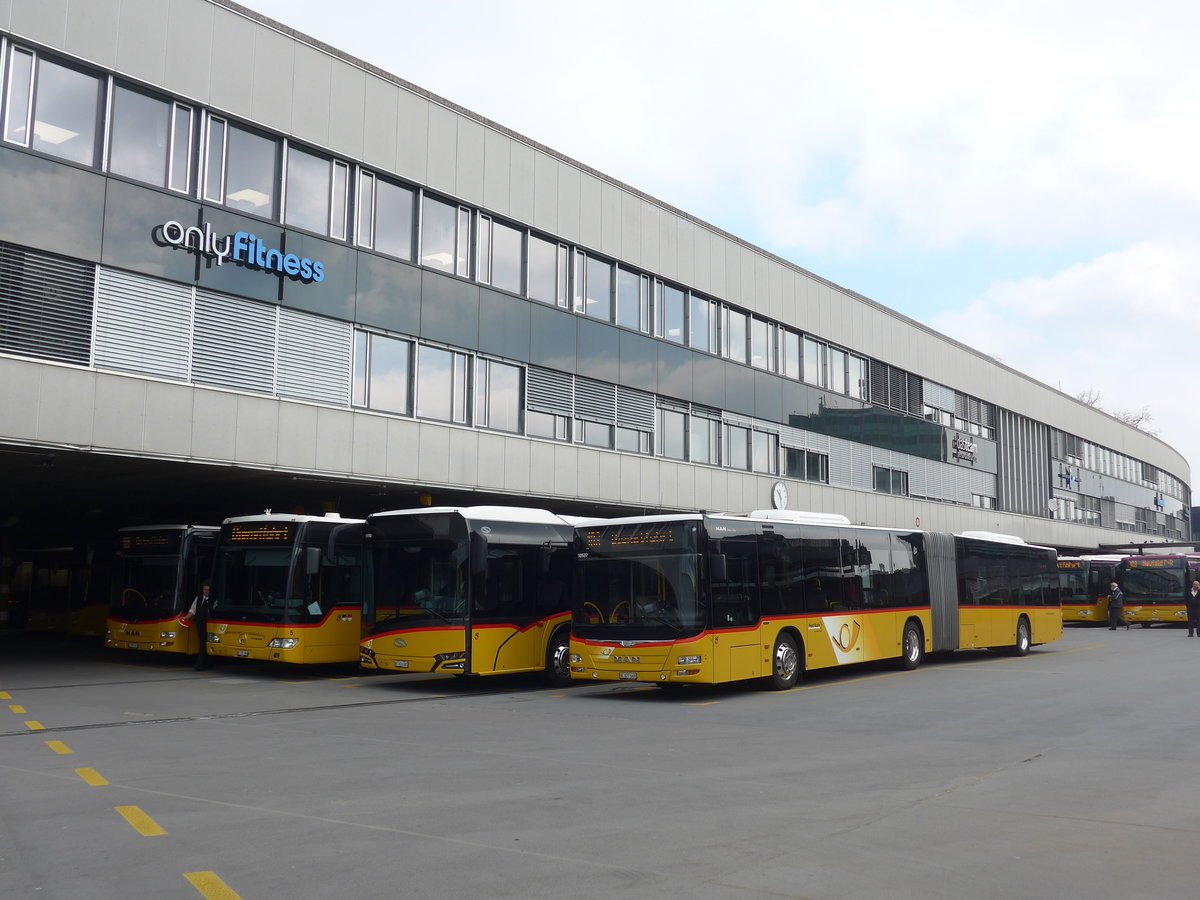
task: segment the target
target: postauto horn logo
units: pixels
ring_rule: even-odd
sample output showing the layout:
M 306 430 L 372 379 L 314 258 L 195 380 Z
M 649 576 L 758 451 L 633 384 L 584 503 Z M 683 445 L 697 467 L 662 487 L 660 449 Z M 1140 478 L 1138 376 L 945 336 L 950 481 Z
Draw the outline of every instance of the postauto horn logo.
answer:
M 197 226 L 185 226 L 172 219 L 156 227 L 155 234 L 162 242 L 215 260 L 218 267 L 227 259 L 244 266 L 273 272 L 304 282 L 322 282 L 325 277 L 324 266 L 322 262 L 284 252 L 277 248 L 268 248 L 262 240 L 252 233 L 241 231 L 220 238 L 207 222 L 202 229 Z

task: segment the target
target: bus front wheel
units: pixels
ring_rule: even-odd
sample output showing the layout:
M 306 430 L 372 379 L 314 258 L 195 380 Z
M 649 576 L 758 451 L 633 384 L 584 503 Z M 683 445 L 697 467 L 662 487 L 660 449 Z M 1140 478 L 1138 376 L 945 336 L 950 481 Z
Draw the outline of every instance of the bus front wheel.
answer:
M 905 624 L 902 640 L 902 654 L 900 662 L 901 669 L 910 670 L 917 668 L 923 660 L 924 654 L 923 640 L 920 628 L 916 622 L 910 621 Z
M 1014 645 L 1012 649 L 1013 655 L 1018 656 L 1024 656 L 1028 654 L 1031 645 L 1030 626 L 1026 619 L 1022 618 L 1018 621 Z
M 795 686 L 800 679 L 801 671 L 801 660 L 794 637 L 787 634 L 780 634 L 776 640 L 772 656 L 772 670 L 769 678 L 771 687 L 776 690 L 787 690 Z
M 545 684 L 552 687 L 563 687 L 569 685 L 571 681 L 570 666 L 570 651 L 569 647 L 570 633 L 568 628 L 561 628 L 552 635 L 547 647 L 545 666 L 542 677 Z

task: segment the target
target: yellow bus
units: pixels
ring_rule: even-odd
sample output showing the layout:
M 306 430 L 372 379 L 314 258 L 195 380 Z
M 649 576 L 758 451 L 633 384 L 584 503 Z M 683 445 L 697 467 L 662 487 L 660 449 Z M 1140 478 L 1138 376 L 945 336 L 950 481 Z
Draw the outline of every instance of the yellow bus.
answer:
M 211 608 L 207 624 L 207 654 L 214 658 L 236 658 L 299 664 L 354 663 L 357 659 L 364 621 L 362 611 L 365 592 L 361 562 L 364 519 L 346 519 L 332 513 L 324 516 L 267 513 L 262 515 L 228 518 L 221 527 L 211 586 Z
M 367 541 L 372 592 L 370 634 L 361 642 L 361 667 L 407 673 L 444 673 L 462 677 L 537 672 L 551 686 L 571 683 L 567 659 L 569 645 L 571 548 L 574 521 L 540 509 L 488 506 L 413 509 L 375 513 L 368 518 Z
M 200 639 L 195 628 L 182 626 L 179 620 L 199 592 L 201 583 L 209 577 L 219 532 L 219 526 L 177 525 L 123 527 L 118 532 L 119 548 L 105 630 L 106 647 L 125 650 L 141 650 L 192 655 L 198 652 Z
M 1060 578 L 1063 623 L 1084 623 L 1107 624 L 1108 602 L 1111 584 L 1116 578 L 1117 567 L 1123 557 L 1119 555 L 1087 555 L 1075 557 L 1059 557 L 1058 563 Z
M 1200 554 L 1190 553 L 1128 556 L 1119 565 L 1116 579 L 1125 594 L 1124 617 L 1127 622 L 1147 628 L 1156 623 L 1187 623 L 1185 597 L 1193 581 L 1200 580 Z
M 985 647 L 1024 656 L 1032 646 L 1061 638 L 1062 625 L 1055 551 L 1006 536 L 979 532 L 957 535 L 854 526 L 844 517 L 770 510 L 743 515 L 698 514 L 628 518 L 581 524 L 576 529 L 576 572 L 570 657 L 572 678 L 590 681 L 644 682 L 661 685 L 708 684 L 759 679 L 780 691 L 794 686 L 806 671 L 889 658 L 904 668 L 916 668 L 928 652 Z

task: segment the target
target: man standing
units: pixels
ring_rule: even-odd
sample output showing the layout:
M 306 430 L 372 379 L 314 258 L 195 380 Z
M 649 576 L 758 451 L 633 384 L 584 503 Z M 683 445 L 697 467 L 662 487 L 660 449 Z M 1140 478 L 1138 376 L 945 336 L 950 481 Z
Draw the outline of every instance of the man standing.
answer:
M 1124 596 L 1118 584 L 1115 581 L 1111 583 L 1108 607 L 1108 614 L 1109 630 L 1115 630 L 1119 625 L 1123 625 L 1127 631 L 1130 626 L 1123 616 Z
M 210 603 L 210 582 L 206 579 L 202 584 L 200 593 L 193 601 L 189 609 L 181 619 L 181 623 L 186 626 L 196 625 L 199 642 L 199 649 L 194 667 L 197 671 L 208 669 L 210 665 L 207 655 L 207 625 Z
M 1191 588 L 1185 598 L 1187 613 L 1188 636 L 1200 636 L 1200 581 L 1193 581 Z

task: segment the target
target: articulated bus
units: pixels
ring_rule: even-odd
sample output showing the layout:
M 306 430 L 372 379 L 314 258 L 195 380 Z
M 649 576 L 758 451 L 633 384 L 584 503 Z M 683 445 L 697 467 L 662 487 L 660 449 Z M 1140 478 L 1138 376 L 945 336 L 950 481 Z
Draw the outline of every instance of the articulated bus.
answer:
M 1063 623 L 1086 623 L 1107 624 L 1108 602 L 1111 583 L 1116 580 L 1117 566 L 1124 557 L 1117 555 L 1087 555 L 1078 557 L 1059 557 L 1058 562 L 1060 578 Z
M 208 656 L 308 664 L 355 663 L 364 622 L 362 611 L 365 593 L 362 547 L 364 520 L 328 515 L 271 514 L 269 510 L 265 515 L 228 518 L 222 523 L 211 585 L 211 608 L 207 625 Z
M 573 521 L 540 509 L 480 506 L 428 508 L 375 513 L 368 518 L 368 543 L 373 593 L 371 633 L 361 642 L 362 667 L 398 672 L 479 676 L 539 671 L 549 685 L 569 684 L 570 580 Z
M 202 583 L 210 574 L 220 528 L 213 526 L 185 525 L 161 525 L 122 528 L 118 532 L 119 543 L 117 571 L 114 577 L 105 633 L 105 646 L 116 649 L 142 650 L 193 655 L 198 652 L 200 637 L 195 628 L 183 627 L 179 621 L 199 592 Z
M 760 678 L 775 689 L 789 689 L 809 670 L 891 658 L 904 668 L 916 668 L 928 652 L 985 647 L 1024 656 L 1031 646 L 1060 639 L 1062 625 L 1055 551 L 1006 536 L 979 532 L 956 535 L 853 526 L 842 516 L 759 510 L 748 515 L 697 514 L 616 519 L 577 526 L 571 670 L 574 679 L 643 682 L 664 686 L 722 683 Z
M 1118 568 L 1117 580 L 1125 595 L 1124 616 L 1127 623 L 1136 623 L 1146 628 L 1155 623 L 1187 623 L 1185 596 L 1194 580 L 1200 580 L 1200 554 L 1174 554 L 1127 556 Z

